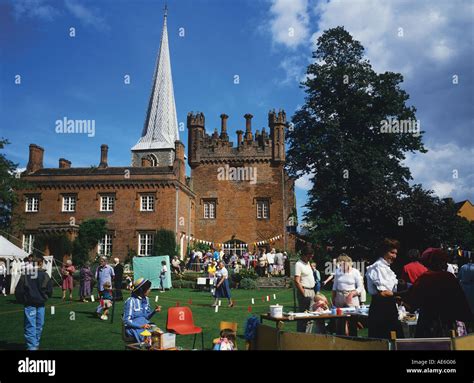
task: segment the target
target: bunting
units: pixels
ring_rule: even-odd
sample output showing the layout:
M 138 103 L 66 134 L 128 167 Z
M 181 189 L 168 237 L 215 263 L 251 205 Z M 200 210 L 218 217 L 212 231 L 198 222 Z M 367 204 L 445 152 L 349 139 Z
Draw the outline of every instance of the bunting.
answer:
M 249 243 L 241 243 L 231 244 L 214 241 L 207 240 L 196 238 L 192 236 L 184 234 L 181 234 L 181 238 L 183 238 L 190 241 L 190 242 L 206 244 L 207 245 L 216 248 L 228 249 L 237 247 L 243 250 L 248 249 Z M 256 241 L 250 243 L 254 246 L 258 246 L 266 244 L 270 244 L 284 237 L 281 234 L 264 240 Z

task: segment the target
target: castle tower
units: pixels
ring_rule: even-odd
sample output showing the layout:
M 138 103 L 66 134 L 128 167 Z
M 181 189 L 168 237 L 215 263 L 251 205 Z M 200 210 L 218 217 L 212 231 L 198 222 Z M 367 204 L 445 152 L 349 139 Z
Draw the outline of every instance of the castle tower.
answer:
M 154 73 L 151 94 L 149 101 L 145 122 L 141 137 L 135 146 L 131 148 L 132 154 L 132 166 L 142 166 L 143 159 L 152 166 L 172 166 L 175 155 L 175 143 L 179 138 L 177 117 L 172 78 L 169 49 L 167 27 L 167 9 L 165 8 L 163 27 L 160 48 Z
M 205 117 L 203 113 L 198 112 L 197 114 L 192 113 L 188 113 L 187 119 L 188 137 L 188 162 L 191 167 L 199 165 L 200 159 L 200 148 L 202 148 L 205 131 Z
M 281 109 L 277 114 L 274 110 L 269 112 L 268 118 L 270 130 L 270 136 L 272 143 L 272 160 L 277 163 L 285 162 L 285 129 L 287 121 L 286 120 L 286 113 Z

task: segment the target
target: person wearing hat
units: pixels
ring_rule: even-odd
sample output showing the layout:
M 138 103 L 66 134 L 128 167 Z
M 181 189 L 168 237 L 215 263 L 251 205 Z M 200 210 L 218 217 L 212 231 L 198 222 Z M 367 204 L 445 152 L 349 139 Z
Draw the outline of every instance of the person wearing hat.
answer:
M 310 262 L 313 256 L 312 247 L 307 245 L 300 258 L 295 265 L 295 269 L 294 280 L 297 293 L 298 307 L 298 312 L 303 312 L 310 309 L 314 299 L 315 294 L 314 290 L 315 282 L 313 271 Z M 297 332 L 306 332 L 307 321 L 298 320 L 297 325 Z
M 150 321 L 154 314 L 161 311 L 161 306 L 156 306 L 154 310 L 151 309 L 148 297 L 151 286 L 151 282 L 144 278 L 139 278 L 134 282 L 131 296 L 124 303 L 123 321 L 127 336 L 132 337 L 138 342 L 142 342 L 144 340 L 141 334 L 144 329 L 149 329 L 151 326 Z
M 447 265 L 448 257 L 446 253 L 443 249 L 433 249 L 426 259 L 427 271 L 417 278 L 410 290 L 402 296 L 404 305 L 411 311 L 420 310 L 418 322 L 416 328 L 415 337 L 421 338 L 438 337 L 445 337 L 450 336 L 450 330 L 457 329 L 456 321 L 465 322 L 469 322 L 474 319 L 466 297 L 458 280 L 453 274 L 447 271 Z M 449 302 L 444 302 L 445 296 Z M 441 291 L 443 296 L 439 297 Z

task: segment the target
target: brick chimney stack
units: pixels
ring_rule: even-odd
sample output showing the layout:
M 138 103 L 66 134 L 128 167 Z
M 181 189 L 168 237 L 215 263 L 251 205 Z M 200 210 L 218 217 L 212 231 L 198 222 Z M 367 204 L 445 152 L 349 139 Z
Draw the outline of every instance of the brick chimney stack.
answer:
M 59 161 L 59 168 L 62 169 L 67 169 L 71 168 L 71 161 L 68 160 L 63 158 L 60 158 Z
M 243 133 L 245 133 L 241 130 L 239 130 L 235 133 L 237 133 L 237 147 L 239 147 L 242 145 L 242 141 Z
M 246 120 L 246 127 L 245 140 L 247 141 L 251 141 L 253 140 L 251 128 L 251 120 L 253 117 L 253 115 L 249 114 L 245 114 L 244 117 Z
M 178 178 L 178 180 L 184 184 L 186 183 L 186 177 L 185 154 L 185 149 L 184 145 L 181 141 L 177 140 L 176 142 L 175 140 L 175 157 L 173 167 L 175 172 L 177 172 Z
M 102 145 L 101 146 L 101 159 L 100 161 L 99 168 L 107 168 L 108 166 L 108 146 L 104 144 Z
M 221 120 L 221 131 L 220 138 L 224 140 L 228 140 L 227 127 L 227 120 L 229 116 L 225 114 L 221 114 L 220 116 Z
M 29 149 L 29 160 L 27 166 L 27 172 L 30 173 L 36 172 L 38 170 L 43 168 L 43 163 L 44 149 L 41 147 L 35 144 L 30 144 Z

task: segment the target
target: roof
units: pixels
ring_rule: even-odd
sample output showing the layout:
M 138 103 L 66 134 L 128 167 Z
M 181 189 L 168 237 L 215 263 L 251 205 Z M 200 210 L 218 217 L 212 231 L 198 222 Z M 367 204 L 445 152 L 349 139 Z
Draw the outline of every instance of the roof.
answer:
M 0 235 L 0 257 L 9 259 L 18 258 L 22 259 L 28 256 L 28 253 L 11 242 L 9 241 L 4 237 Z
M 173 168 L 169 166 L 164 167 L 114 167 L 100 168 L 96 167 L 82 168 L 42 168 L 33 173 L 26 175 L 29 176 L 95 176 L 120 175 L 124 175 L 127 170 L 130 175 L 142 175 L 165 174 L 173 174 Z
M 465 200 L 455 203 L 456 208 L 459 209 L 467 202 L 472 205 L 472 203 L 468 200 Z
M 162 149 L 175 149 L 175 141 L 179 140 L 178 126 L 174 94 L 168 41 L 167 24 L 167 14 L 165 13 L 162 33 L 161 42 L 154 74 L 151 93 L 142 135 L 138 142 L 132 149 L 132 151 L 137 150 Z

